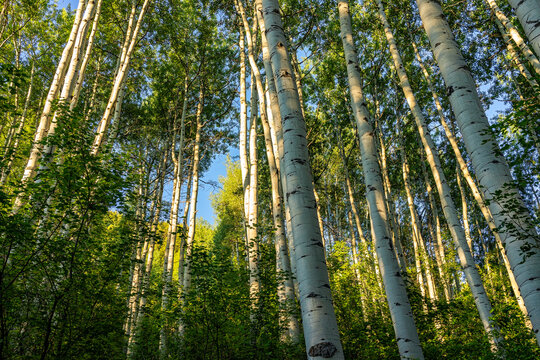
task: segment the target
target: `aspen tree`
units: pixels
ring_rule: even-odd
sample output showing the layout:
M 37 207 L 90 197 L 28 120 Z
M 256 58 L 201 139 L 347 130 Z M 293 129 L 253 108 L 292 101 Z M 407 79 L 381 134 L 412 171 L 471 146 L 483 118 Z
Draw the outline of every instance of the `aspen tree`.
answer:
M 464 272 L 485 330 L 489 335 L 494 336 L 492 340 L 497 347 L 499 340 L 493 333 L 497 328 L 490 319 L 491 315 L 491 304 L 484 287 L 481 277 L 475 264 L 466 237 L 463 227 L 460 222 L 456 207 L 451 195 L 451 191 L 442 168 L 441 162 L 430 134 L 426 122 L 411 86 L 384 10 L 381 0 L 377 0 L 379 12 L 389 47 L 404 95 L 415 120 L 418 131 L 435 183 L 445 218 L 449 226 L 450 232 L 455 243 L 460 263 Z
M 21 181 L 22 186 L 25 186 L 29 180 L 33 177 L 42 148 L 42 141 L 47 135 L 50 124 L 50 113 L 52 109 L 52 105 L 58 93 L 59 88 L 63 83 L 66 70 L 71 57 L 72 51 L 78 31 L 84 8 L 85 0 L 79 0 L 78 7 L 75 16 L 73 25 L 67 42 L 60 59 L 45 101 L 44 107 L 40 117 L 40 120 L 35 132 L 32 145 L 26 166 L 25 167 Z M 22 205 L 22 198 L 20 194 L 15 201 L 13 211 L 17 212 Z
M 126 41 L 129 37 L 129 42 L 125 41 L 122 51 L 122 55 L 119 62 L 119 68 L 114 80 L 113 87 L 102 118 L 98 125 L 92 149 L 92 154 L 95 155 L 99 152 L 102 145 L 105 139 L 110 122 L 112 113 L 118 99 L 120 93 L 125 81 L 130 63 L 130 59 L 137 41 L 138 34 L 145 14 L 149 6 L 150 0 L 145 0 L 142 6 L 135 26 L 132 32 L 128 31 L 126 34 Z
M 128 360 L 133 357 L 133 349 L 137 335 L 145 316 L 148 289 L 150 284 L 150 280 L 153 264 L 155 246 L 157 235 L 157 228 L 162 208 L 162 198 L 164 185 L 164 181 L 167 168 L 168 154 L 169 150 L 166 144 L 163 154 L 163 158 L 158 171 L 158 183 L 155 198 L 155 210 L 149 235 L 150 237 L 147 250 L 146 255 L 142 257 L 142 261 L 144 261 L 144 272 L 141 278 L 140 294 L 139 298 L 138 311 L 134 325 L 133 324 L 128 338 L 127 355 Z
M 73 47 L 71 60 L 64 78 L 64 82 L 59 97 L 60 102 L 64 102 L 69 103 L 72 110 L 75 104 L 71 102 L 73 87 L 77 73 L 80 69 L 80 54 L 82 50 L 87 28 L 93 12 L 95 4 L 95 0 L 89 0 L 86 6 L 84 13 L 80 22 L 78 32 Z M 47 136 L 50 136 L 54 134 L 57 125 L 59 112 L 55 112 L 48 129 Z M 54 147 L 46 145 L 43 151 L 43 155 L 51 155 L 54 151 Z
M 514 47 L 507 42 L 509 37 L 511 38 L 518 47 L 534 69 L 536 73 L 540 75 L 540 62 L 537 56 L 535 56 L 529 47 L 519 33 L 512 24 L 509 20 L 499 8 L 495 0 L 485 0 L 490 8 L 490 9 L 495 16 L 495 21 L 505 41 L 512 48 Z M 540 32 L 537 33 L 540 35 Z
M 424 64 L 414 41 L 412 43 L 417 59 L 425 80 L 432 94 L 439 115 L 440 121 L 446 136 L 453 150 L 461 172 L 490 229 L 494 236 L 497 244 L 498 249 L 500 249 L 504 264 L 515 296 L 521 311 L 527 317 L 527 312 L 519 288 L 517 284 L 512 270 L 507 257 L 503 249 L 502 241 L 490 211 L 483 199 L 483 196 L 475 182 L 462 155 L 456 138 L 449 126 L 443 111 L 439 98 L 432 85 L 429 74 Z M 436 238 L 440 239 L 440 232 L 438 229 Z M 527 318 L 526 324 L 530 327 L 530 322 Z M 438 217 L 437 219 L 437 227 L 439 230 Z M 436 207 L 432 206 L 432 209 Z
M 187 73 L 184 80 L 183 104 L 181 112 L 180 127 L 180 134 L 178 155 L 176 151 L 176 135 L 177 133 L 176 124 L 177 126 L 176 115 L 173 124 L 173 139 L 171 149 L 171 158 L 174 164 L 173 181 L 173 190 L 166 245 L 163 268 L 163 286 L 161 308 L 165 310 L 168 309 L 170 298 L 170 292 L 172 285 L 172 281 L 174 265 L 174 257 L 177 234 L 178 222 L 178 215 L 181 193 L 181 188 L 183 180 L 183 158 L 185 130 L 185 121 L 187 114 L 188 95 L 189 79 Z M 165 325 L 164 323 L 160 332 L 160 340 L 159 344 L 160 354 L 164 355 L 167 348 L 167 343 Z
M 486 116 L 479 99 L 474 80 L 471 75 L 456 43 L 450 28 L 444 17 L 440 4 L 427 0 L 417 0 L 420 15 L 431 44 L 436 59 L 448 90 L 449 98 L 474 169 L 496 225 L 503 241 L 503 245 L 522 295 L 538 341 L 540 344 L 540 254 L 537 244 L 538 235 L 532 225 L 531 219 L 515 186 L 507 163 L 498 150 Z
M 237 1 L 236 6 L 243 22 L 248 42 L 248 50 L 250 65 L 253 70 L 254 79 L 255 79 L 260 106 L 261 124 L 262 122 L 265 141 L 265 145 L 267 158 L 270 170 L 272 193 L 272 208 L 275 236 L 276 260 L 277 270 L 281 277 L 289 277 L 290 273 L 290 263 L 286 239 L 282 207 L 282 197 L 279 186 L 279 173 L 273 146 L 267 111 L 266 97 L 263 88 L 261 76 L 256 62 L 254 45 L 252 40 L 252 36 L 243 6 L 241 1 Z M 297 343 L 298 337 L 299 327 L 298 323 L 294 317 L 288 314 L 286 306 L 294 301 L 294 295 L 292 285 L 292 281 L 289 279 L 279 280 L 278 289 L 278 298 L 281 308 L 280 314 L 282 323 L 286 325 L 290 338 Z M 258 21 L 254 17 L 254 22 Z
M 287 271 L 292 277 L 286 280 L 286 288 L 290 287 L 290 283 L 292 283 L 294 295 L 299 298 L 298 282 L 296 275 L 296 261 L 293 235 L 292 231 L 290 211 L 287 197 L 283 195 L 287 193 L 287 178 L 284 171 L 281 170 L 283 158 L 283 136 L 281 120 L 281 115 L 277 91 L 275 83 L 266 34 L 265 22 L 262 15 L 263 13 L 262 0 L 255 0 L 255 11 L 257 15 L 258 23 L 261 36 L 261 40 L 263 60 L 268 88 L 268 105 L 271 110 L 267 112 L 271 134 L 273 139 L 275 163 L 280 177 L 280 190 L 284 205 L 283 211 L 285 216 L 286 230 L 286 235 L 290 265 Z M 284 265 L 288 264 L 285 259 Z M 317 196 L 315 190 L 313 195 Z
M 190 198 L 189 213 L 189 223 L 188 232 L 185 245 L 185 254 L 186 258 L 184 267 L 183 292 L 185 294 L 189 291 L 191 284 L 190 264 L 196 225 L 197 201 L 199 185 L 200 150 L 201 131 L 203 126 L 202 119 L 202 115 L 204 104 L 204 82 L 201 81 L 199 93 L 199 97 L 196 116 L 196 129 L 193 154 L 192 175 L 192 186 Z
M 373 239 L 377 253 L 393 324 L 399 350 L 402 358 L 409 358 L 424 359 L 406 290 L 392 246 L 386 221 L 387 217 L 384 201 L 384 190 L 376 151 L 376 147 L 373 130 L 369 121 L 370 115 L 367 109 L 361 87 L 361 78 L 356 51 L 352 35 L 352 29 L 348 3 L 344 1 L 338 1 L 341 35 L 345 54 L 352 107 L 358 130 L 363 169 L 372 231 L 374 235 Z
M 306 347 L 309 358 L 323 358 L 344 359 L 331 296 L 328 275 L 317 217 L 315 200 L 312 185 L 312 178 L 307 149 L 306 130 L 289 55 L 286 47 L 287 43 L 279 11 L 279 3 L 275 0 L 263 0 L 262 9 L 274 78 L 278 95 L 283 131 L 283 156 L 281 170 L 287 178 L 287 182 L 285 196 L 288 200 L 297 266 L 297 273 Z
M 409 210 L 411 219 L 412 237 L 414 255 L 416 276 L 422 297 L 425 297 L 425 285 L 423 275 L 422 264 L 419 247 L 419 243 L 423 241 L 423 239 L 419 227 L 418 215 L 416 211 L 409 181 L 409 168 L 404 150 L 402 145 L 401 155 L 402 157 L 402 171 L 404 186 L 406 191 L 407 203 Z
M 540 58 L 540 0 L 507 0 L 515 11 L 517 16 L 534 51 L 537 57 Z
M 98 24 L 101 13 L 102 0 L 97 0 L 96 6 L 91 32 L 88 39 L 85 52 L 78 74 L 77 79 L 74 86 L 73 86 L 70 103 L 70 109 L 72 110 L 77 105 L 79 96 L 81 91 L 85 73 L 90 57 L 92 51 L 96 33 L 97 33 Z

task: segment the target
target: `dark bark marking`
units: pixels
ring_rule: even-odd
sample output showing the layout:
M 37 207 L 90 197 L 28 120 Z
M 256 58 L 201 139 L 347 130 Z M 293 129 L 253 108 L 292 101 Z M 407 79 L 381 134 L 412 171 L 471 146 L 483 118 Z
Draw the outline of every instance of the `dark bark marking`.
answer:
M 309 357 L 315 357 L 319 356 L 325 358 L 330 358 L 337 352 L 337 348 L 336 347 L 333 343 L 329 342 L 323 342 L 316 344 L 311 347 L 308 352 Z

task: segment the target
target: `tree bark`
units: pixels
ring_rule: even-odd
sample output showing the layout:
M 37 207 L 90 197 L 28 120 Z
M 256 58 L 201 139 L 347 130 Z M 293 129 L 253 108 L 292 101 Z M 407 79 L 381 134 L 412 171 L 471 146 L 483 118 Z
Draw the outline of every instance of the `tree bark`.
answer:
M 510 5 L 513 7 L 529 41 L 537 57 L 540 58 L 540 0 L 509 0 Z
M 279 11 L 278 0 L 264 0 L 262 9 L 274 78 L 276 84 L 283 131 L 283 156 L 281 170 L 287 178 L 285 196 L 288 200 L 297 266 L 297 274 L 307 354 L 310 359 L 325 358 L 340 359 L 344 358 L 332 302 L 328 275 L 318 222 L 312 184 L 312 177 L 308 156 L 305 125 L 289 55 L 286 48 L 287 44 Z
M 436 59 L 447 87 L 450 101 L 460 128 L 466 148 L 469 154 L 495 223 L 500 232 L 504 247 L 521 292 L 539 344 L 540 344 L 540 253 L 537 243 L 538 236 L 532 224 L 531 218 L 514 184 L 508 165 L 500 153 L 477 93 L 475 83 L 455 41 L 450 28 L 444 17 L 440 4 L 429 0 L 417 0 L 418 7 Z
M 143 4 L 134 29 L 132 33 L 129 32 L 125 35 L 130 38 L 128 47 L 124 46 L 122 52 L 119 69 L 115 78 L 112 90 L 105 110 L 97 129 L 92 149 L 92 154 L 96 155 L 100 150 L 106 136 L 108 127 L 110 123 L 112 113 L 118 98 L 119 93 L 123 86 L 127 75 L 131 55 L 137 42 L 138 33 L 140 29 L 144 16 L 149 6 L 150 0 L 145 0 Z
M 387 216 L 384 202 L 383 187 L 377 155 L 373 129 L 369 121 L 370 115 L 367 109 L 362 91 L 360 70 L 357 59 L 357 54 L 352 36 L 352 29 L 348 3 L 344 1 L 338 1 L 341 35 L 345 54 L 352 107 L 357 126 L 366 188 L 366 196 L 368 201 L 374 240 L 384 284 L 400 355 L 404 359 L 409 358 L 424 359 L 405 286 L 393 249 L 386 222 Z
M 377 0 L 380 16 L 398 77 L 407 102 L 415 120 L 418 131 L 435 183 L 444 214 L 454 241 L 460 262 L 475 301 L 482 322 L 486 332 L 492 336 L 497 328 L 490 319 L 491 315 L 491 304 L 486 292 L 480 275 L 476 266 L 466 239 L 465 233 L 458 216 L 457 209 L 452 198 L 451 191 L 443 171 L 439 156 L 428 129 L 426 122 L 411 86 L 389 24 L 387 20 L 381 0 Z M 498 347 L 499 337 L 493 336 L 494 345 Z

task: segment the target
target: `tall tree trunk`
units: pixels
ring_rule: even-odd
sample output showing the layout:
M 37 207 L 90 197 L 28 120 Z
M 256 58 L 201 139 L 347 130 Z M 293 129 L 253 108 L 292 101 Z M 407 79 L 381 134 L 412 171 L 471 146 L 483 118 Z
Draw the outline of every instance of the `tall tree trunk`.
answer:
M 189 210 L 189 224 L 185 247 L 185 252 L 186 256 L 184 268 L 183 293 L 187 294 L 191 285 L 191 280 L 190 265 L 196 226 L 197 200 L 198 196 L 199 180 L 200 152 L 201 142 L 200 144 L 202 125 L 202 113 L 204 105 L 204 85 L 201 80 L 201 87 L 199 93 L 199 99 L 196 117 L 196 130 L 193 154 L 192 177 L 192 185 Z
M 450 28 L 444 17 L 440 4 L 427 0 L 417 0 L 418 7 L 436 59 L 448 89 L 449 99 L 457 119 L 465 144 L 484 194 L 484 198 L 489 202 L 489 208 L 502 239 L 504 247 L 521 292 L 539 344 L 540 344 L 540 253 L 537 243 L 538 235 L 532 224 L 532 220 L 515 186 L 507 163 L 500 154 L 488 121 L 480 102 L 475 83 L 455 41 Z
M 500 339 L 493 334 L 497 327 L 490 319 L 491 315 L 491 304 L 486 292 L 481 278 L 469 248 L 463 227 L 460 222 L 456 207 L 451 196 L 452 193 L 447 181 L 434 143 L 429 132 L 426 121 L 418 104 L 407 75 L 383 7 L 381 0 L 377 0 L 380 16 L 398 77 L 407 102 L 415 120 L 418 131 L 435 183 L 444 214 L 454 241 L 460 262 L 475 301 L 485 331 L 493 337 L 494 346 L 497 346 Z
M 340 359 L 344 358 L 332 302 L 328 275 L 318 222 L 312 184 L 312 176 L 308 156 L 305 125 L 290 59 L 286 48 L 287 44 L 279 11 L 278 0 L 263 0 L 263 15 L 274 78 L 277 90 L 282 124 L 283 148 L 283 156 L 281 170 L 287 178 L 285 197 L 288 201 L 297 267 L 297 273 L 306 347 L 309 358 L 324 358 Z
M 373 129 L 369 121 L 370 115 L 366 107 L 361 85 L 362 81 L 352 34 L 352 29 L 348 3 L 340 0 L 338 3 L 341 34 L 345 55 L 352 106 L 357 125 L 366 189 L 366 196 L 368 201 L 375 246 L 379 261 L 379 266 L 383 275 L 383 280 L 400 354 L 403 359 L 409 358 L 424 359 L 404 282 L 391 243 L 386 222 L 387 217 L 384 202 L 383 187 L 377 155 Z
M 165 145 L 163 157 L 158 174 L 158 188 L 156 189 L 155 202 L 155 211 L 151 226 L 149 237 L 150 237 L 146 255 L 142 259 L 144 262 L 144 271 L 142 275 L 141 282 L 140 297 L 137 316 L 128 338 L 127 357 L 129 359 L 133 358 L 133 353 L 135 342 L 138 332 L 141 328 L 145 315 L 147 299 L 147 294 L 150 283 L 150 278 L 152 270 L 156 239 L 158 236 L 158 228 L 162 205 L 162 198 L 164 185 L 164 181 L 167 170 L 168 153 L 169 151 L 168 145 Z
M 285 228 L 282 204 L 282 194 L 280 190 L 279 179 L 279 173 L 274 152 L 274 148 L 267 112 L 268 107 L 266 103 L 266 97 L 263 88 L 261 76 L 255 58 L 255 50 L 252 41 L 252 36 L 241 1 L 237 1 L 237 7 L 243 21 L 245 31 L 247 35 L 248 43 L 249 59 L 255 78 L 260 107 L 261 119 L 265 140 L 266 153 L 270 171 L 272 191 L 272 208 L 275 236 L 276 260 L 276 268 L 281 279 L 278 276 L 278 298 L 280 305 L 280 321 L 287 330 L 289 338 L 295 342 L 298 342 L 299 332 L 299 325 L 297 321 L 288 309 L 294 302 L 294 291 L 291 276 L 291 269 L 285 233 Z
M 90 55 L 92 51 L 95 38 L 97 31 L 98 24 L 101 11 L 102 0 L 97 0 L 96 8 L 91 30 L 82 63 L 79 70 L 77 80 L 72 90 L 70 107 L 71 111 L 77 104 L 79 96 L 81 91 L 85 73 L 88 63 L 90 59 Z
M 540 58 L 540 0 L 509 0 L 510 5 L 513 7 L 529 41 L 537 57 Z
M 419 285 L 421 295 L 425 298 L 425 286 L 423 277 L 422 264 L 419 247 L 419 243 L 424 241 L 423 240 L 419 226 L 418 216 L 415 208 L 413 194 L 412 196 L 411 187 L 409 181 L 409 168 L 404 149 L 401 150 L 402 162 L 402 170 L 404 186 L 406 191 L 407 201 L 411 219 L 412 238 L 415 263 L 415 269 L 417 281 Z
M 536 73 L 540 75 L 540 61 L 533 53 L 515 28 L 509 20 L 499 8 L 494 0 L 485 0 L 495 16 L 495 21 L 507 46 L 513 50 L 513 45 L 508 41 L 510 37 L 518 47 L 534 69 Z M 538 35 L 540 35 L 539 31 Z
M 95 0 L 89 0 L 87 4 L 82 18 L 80 22 L 78 32 L 73 47 L 71 60 L 64 78 L 64 82 L 59 97 L 59 101 L 62 103 L 71 104 L 71 97 L 75 78 L 80 68 L 80 57 L 83 47 L 87 30 L 95 5 Z M 58 121 L 58 116 L 60 115 L 57 110 L 54 114 L 46 136 L 50 136 L 54 134 Z M 54 146 L 45 145 L 42 156 L 51 156 L 55 150 Z M 71 110 L 75 106 L 70 106 Z M 48 161 L 52 160 L 50 157 Z
M 296 257 L 294 247 L 294 242 L 291 223 L 291 216 L 287 197 L 283 196 L 287 191 L 287 178 L 285 172 L 281 171 L 283 159 L 283 136 L 281 120 L 281 114 L 270 55 L 263 16 L 262 0 L 255 0 L 255 6 L 261 38 L 263 60 L 268 88 L 268 102 L 267 106 L 271 109 L 267 113 L 271 134 L 273 141 L 275 161 L 278 172 L 280 176 L 280 190 L 284 204 L 284 208 L 286 235 L 289 256 L 290 268 L 295 297 L 299 300 L 299 289 L 296 274 Z M 314 196 L 316 196 L 315 189 Z
M 502 241 L 490 211 L 483 199 L 483 197 L 470 172 L 458 146 L 457 140 L 449 126 L 444 115 L 442 106 L 437 94 L 434 90 L 431 82 L 429 74 L 423 63 L 415 43 L 412 43 L 417 58 L 427 84 L 432 93 L 442 126 L 454 152 L 460 169 L 468 185 L 470 190 L 480 209 L 486 221 L 496 240 L 498 249 L 501 251 L 503 259 L 516 299 L 521 310 L 527 319 L 526 320 L 527 326 L 530 326 L 530 322 L 527 316 L 527 311 L 513 272 L 503 248 Z
M 67 65 L 71 57 L 72 51 L 79 28 L 79 26 L 83 12 L 85 0 L 79 0 L 78 6 L 71 32 L 59 62 L 46 98 L 43 110 L 41 114 L 40 120 L 35 133 L 30 154 L 21 179 L 22 186 L 25 186 L 34 174 L 42 148 L 42 140 L 46 137 L 50 124 L 49 118 L 53 103 L 60 87 L 63 83 Z M 13 212 L 17 212 L 22 205 L 22 192 L 16 199 L 14 205 Z
M 108 127 L 110 123 L 112 113 L 118 99 L 119 94 L 124 84 L 127 74 L 132 53 L 136 44 L 139 31 L 145 14 L 148 8 L 150 0 L 145 0 L 140 11 L 133 33 L 127 32 L 125 36 L 130 38 L 128 47 L 125 41 L 120 60 L 120 65 L 114 81 L 113 87 L 105 110 L 97 129 L 92 149 L 92 154 L 97 154 L 100 150 L 103 143 L 106 137 Z
M 177 235 L 178 221 L 178 215 L 181 193 L 181 188 L 183 180 L 183 158 L 185 130 L 185 120 L 187 115 L 188 93 L 189 79 L 187 73 L 184 82 L 183 104 L 180 123 L 180 134 L 178 156 L 176 152 L 176 128 L 177 124 L 176 119 L 173 123 L 173 134 L 174 138 L 172 142 L 171 153 L 171 157 L 174 165 L 173 192 L 172 196 L 169 223 L 164 261 L 163 276 L 163 286 L 161 307 L 164 311 L 168 309 L 170 300 L 170 293 L 174 268 L 174 255 Z M 160 340 L 159 345 L 160 355 L 164 357 L 167 350 L 167 322 L 165 318 L 160 331 Z M 199 116 L 199 108 L 196 116 Z

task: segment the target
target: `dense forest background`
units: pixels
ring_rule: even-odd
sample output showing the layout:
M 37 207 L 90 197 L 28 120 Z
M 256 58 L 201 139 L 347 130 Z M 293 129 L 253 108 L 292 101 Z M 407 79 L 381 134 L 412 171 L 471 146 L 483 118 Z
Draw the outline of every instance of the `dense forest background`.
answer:
M 46 0 L 0 0 L 0 359 L 396 359 L 540 359 L 540 139 L 540 2 L 536 0 L 357 1 L 291 0 L 79 0 L 73 7 Z M 211 201 L 217 218 L 213 225 L 196 216 L 200 182 L 217 155 L 228 154 L 227 171 Z

